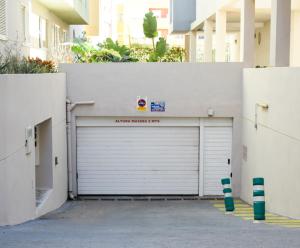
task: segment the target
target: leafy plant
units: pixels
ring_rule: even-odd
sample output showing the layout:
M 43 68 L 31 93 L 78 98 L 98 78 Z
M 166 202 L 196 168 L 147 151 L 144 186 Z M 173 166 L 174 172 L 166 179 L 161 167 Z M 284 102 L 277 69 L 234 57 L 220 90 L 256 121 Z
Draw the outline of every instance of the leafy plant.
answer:
M 137 62 L 137 59 L 131 56 L 131 50 L 127 47 L 123 45 L 119 45 L 118 42 L 114 42 L 112 39 L 108 38 L 105 42 L 96 46 L 91 45 L 89 42 L 81 42 L 73 45 L 71 49 L 75 56 L 75 62 L 82 63 L 97 63 L 118 62 Z
M 148 46 L 144 46 L 137 44 L 135 44 L 131 46 L 131 56 L 140 62 L 148 62 L 149 58 L 149 54 L 151 54 L 153 50 L 149 47 Z
M 110 62 L 121 62 L 122 58 L 119 53 L 113 50 L 105 49 L 100 49 L 102 50 L 97 50 L 93 51 L 93 52 L 90 57 L 88 61 L 90 63 Z
M 148 61 L 151 62 L 156 62 L 161 61 L 161 60 L 164 56 L 166 53 L 168 48 L 166 40 L 163 38 L 161 36 L 155 45 L 155 39 L 158 35 L 157 24 L 157 20 L 153 13 L 149 12 L 150 13 L 146 13 L 144 18 L 143 27 L 144 33 L 146 37 L 152 39 L 153 52 L 149 54 L 149 58 Z
M 53 73 L 57 72 L 57 68 L 54 62 L 52 61 L 48 61 L 42 60 L 38 58 L 29 58 L 23 57 L 17 52 L 13 52 L 7 49 L 5 53 L 0 55 L 0 74 L 26 74 L 47 73 Z
M 93 52 L 93 50 L 95 50 L 89 42 L 81 42 L 77 43 L 71 47 L 71 50 L 75 56 L 74 61 L 80 63 L 87 63 L 89 59 L 89 58 Z
M 114 42 L 111 38 L 107 38 L 104 43 L 97 45 L 101 48 L 105 48 L 111 50 L 113 50 L 119 53 L 121 57 L 131 56 L 130 55 L 131 52 L 129 48 L 124 45 L 119 45 L 118 41 Z
M 146 13 L 144 18 L 143 27 L 144 33 L 146 37 L 152 39 L 153 50 L 155 50 L 155 41 L 154 39 L 158 36 L 157 25 L 157 20 L 156 18 L 152 12 L 147 12 L 149 13 Z
M 74 61 L 78 63 L 96 63 L 119 62 L 183 62 L 185 55 L 184 49 L 180 48 L 173 48 L 169 49 L 168 45 L 165 39 L 160 36 L 155 44 L 155 40 L 158 36 L 157 25 L 157 20 L 151 11 L 150 13 L 145 14 L 143 26 L 145 37 L 152 39 L 152 47 L 135 44 L 130 47 L 120 44 L 116 41 L 114 41 L 110 38 L 107 38 L 104 42 L 94 46 L 86 39 L 77 40 L 77 43 L 73 45 L 72 50 L 74 54 Z
M 163 57 L 161 61 L 164 62 L 183 62 L 185 61 L 186 53 L 185 49 L 180 47 L 172 47 L 172 48 L 168 50 L 164 57 Z

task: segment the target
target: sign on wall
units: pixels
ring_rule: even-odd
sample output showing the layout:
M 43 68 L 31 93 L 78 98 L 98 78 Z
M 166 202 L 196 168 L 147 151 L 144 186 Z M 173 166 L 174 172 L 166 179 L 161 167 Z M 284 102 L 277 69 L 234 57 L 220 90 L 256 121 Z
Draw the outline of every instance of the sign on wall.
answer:
M 166 105 L 164 101 L 154 101 L 152 102 L 151 103 L 151 112 L 165 112 L 165 107 Z
M 147 97 L 139 97 L 141 96 L 137 97 L 137 104 L 136 109 L 139 111 L 143 112 L 147 111 Z

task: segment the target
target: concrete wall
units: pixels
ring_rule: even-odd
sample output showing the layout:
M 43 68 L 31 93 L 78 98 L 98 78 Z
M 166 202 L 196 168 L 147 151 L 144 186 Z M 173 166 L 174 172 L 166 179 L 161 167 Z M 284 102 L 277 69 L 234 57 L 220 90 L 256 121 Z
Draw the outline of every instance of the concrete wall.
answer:
M 265 177 L 266 204 L 267 210 L 279 214 L 295 218 L 300 218 L 300 182 L 299 178 L 300 172 L 300 102 L 299 94 L 300 90 L 299 77 L 300 79 L 300 68 L 271 68 L 267 69 L 246 69 L 244 72 L 244 86 L 243 93 L 244 97 L 243 118 L 243 135 L 244 155 L 242 168 L 241 197 L 248 202 L 252 203 L 252 177 Z M 254 129 L 255 113 L 255 104 L 258 102 L 264 102 L 269 104 L 269 111 L 258 110 L 258 129 Z
M 0 195 L 1 202 L 0 215 L 0 225 L 8 225 L 21 223 L 35 218 L 57 208 L 63 204 L 67 197 L 67 170 L 65 100 L 66 95 L 65 74 L 61 74 L 7 75 L 0 75 L 0 108 L 1 112 L 0 121 Z M 51 118 L 52 125 L 52 146 L 53 188 L 46 201 L 37 209 L 35 205 L 35 159 L 34 138 L 29 138 L 29 146 L 31 153 L 26 156 L 25 139 L 25 128 L 32 127 Z M 55 167 L 54 160 L 57 155 L 59 163 Z
M 255 66 L 259 66 L 261 67 L 270 65 L 270 21 L 268 21 L 264 23 L 264 27 L 260 28 L 257 28 L 255 32 L 256 37 L 255 42 Z
M 241 96 L 242 90 L 242 64 L 236 63 L 201 64 L 181 63 L 145 63 L 115 64 L 64 64 L 60 66 L 60 70 L 67 73 L 67 97 L 73 102 L 94 100 L 95 106 L 78 106 L 72 113 L 72 148 L 73 190 L 76 195 L 76 180 L 75 176 L 76 166 L 76 141 L 75 118 L 79 116 L 101 116 L 106 117 L 113 116 L 126 117 L 139 116 L 180 117 L 207 117 L 207 111 L 211 106 L 215 111 L 215 117 L 234 117 L 233 157 L 233 186 L 235 194 L 239 196 L 240 180 L 241 148 L 241 108 L 242 100 Z M 146 96 L 150 99 L 166 100 L 167 110 L 165 113 L 156 113 L 150 112 L 142 113 L 136 111 L 136 100 L 137 96 Z
M 256 36 L 255 45 L 256 43 L 255 52 L 255 66 L 269 66 L 270 64 L 270 21 L 264 22 L 264 27 L 256 29 Z M 299 44 L 300 40 L 300 31 L 299 27 L 300 19 L 300 11 L 292 11 L 291 22 L 291 27 L 290 62 L 290 66 L 300 66 L 300 48 Z M 259 33 L 261 38 L 261 44 L 258 43 Z
M 300 21 L 300 11 L 298 10 L 299 11 L 294 11 L 292 12 L 291 25 L 291 42 L 290 65 L 293 66 L 300 66 L 300 45 L 299 47 L 300 39 L 300 31 L 299 27 Z
M 225 7 L 238 1 L 239 0 L 196 0 L 196 18 L 197 22 L 202 22 L 204 21 L 215 14 L 217 10 L 221 9 Z

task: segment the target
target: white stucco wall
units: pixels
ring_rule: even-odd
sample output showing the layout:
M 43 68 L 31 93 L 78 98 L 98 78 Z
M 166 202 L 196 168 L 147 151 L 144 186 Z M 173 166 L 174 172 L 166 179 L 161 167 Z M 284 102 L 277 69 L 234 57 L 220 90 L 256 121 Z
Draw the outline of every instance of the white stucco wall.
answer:
M 290 65 L 293 66 L 300 66 L 300 45 L 299 47 L 300 39 L 300 31 L 299 27 L 300 21 L 300 11 L 292 11 L 291 24 L 291 42 Z
M 242 64 L 238 63 L 199 64 L 185 63 L 128 63 L 122 64 L 112 63 L 110 64 L 64 64 L 60 66 L 60 70 L 67 73 L 67 96 L 72 102 L 85 101 L 95 101 L 95 106 L 78 106 L 72 113 L 72 146 L 73 190 L 76 195 L 76 179 L 75 175 L 76 167 L 76 146 L 75 117 L 79 116 L 126 117 L 140 116 L 151 117 L 207 117 L 207 111 L 211 106 L 215 111 L 215 117 L 230 117 L 234 119 L 233 150 L 232 171 L 233 169 L 233 186 L 235 195 L 239 195 L 240 181 L 241 147 L 241 108 L 242 100 L 241 96 L 242 90 Z M 167 107 L 167 111 L 163 113 L 154 113 L 149 112 L 143 113 L 136 111 L 136 100 L 137 96 L 146 96 L 150 99 L 154 99 L 166 101 Z
M 24 7 L 26 8 L 26 18 L 28 22 L 28 13 L 30 5 L 30 0 L 11 0 L 6 2 L 6 26 L 7 34 L 3 37 L 0 36 L 0 51 L 7 49 L 12 49 L 16 47 L 16 43 L 19 48 L 21 53 L 25 56 L 29 56 L 29 39 L 28 24 L 25 25 L 25 29 L 27 41 L 22 39 L 23 21 L 22 19 L 21 8 Z
M 238 2 L 238 0 L 196 0 L 196 21 L 199 22 L 205 21 L 208 18 L 212 16 L 216 13 L 216 11 L 230 5 L 234 4 Z
M 65 99 L 66 95 L 65 74 L 60 73 L 58 74 L 37 74 L 31 75 L 27 74 L 11 75 L 0 75 L 0 106 L 1 110 L 0 123 L 0 195 L 1 202 L 0 215 L 0 225 L 8 225 L 21 223 L 35 218 L 57 208 L 63 204 L 67 197 L 67 169 Z M 52 142 L 53 188 L 47 200 L 40 208 L 36 209 L 35 202 L 35 157 L 34 140 L 31 138 L 30 145 L 32 151 L 30 155 L 25 155 L 25 128 L 30 126 L 32 127 L 50 118 L 52 119 Z M 54 156 L 58 157 L 58 165 L 54 166 Z
M 300 68 L 270 68 L 266 69 L 244 69 L 244 86 L 243 93 L 244 97 L 243 118 L 243 144 L 247 149 L 247 158 L 243 159 L 241 183 L 241 197 L 248 202 L 252 203 L 252 177 L 265 177 L 265 182 L 266 204 L 267 210 L 279 214 L 295 218 L 300 218 L 300 179 L 299 181 L 300 169 L 300 100 L 299 96 L 300 88 L 299 80 L 300 76 Z M 255 103 L 262 102 L 269 104 L 269 111 L 258 110 L 258 129 L 254 129 Z
M 270 62 L 270 21 L 267 21 L 262 28 L 257 28 L 255 31 L 256 38 L 255 39 L 255 66 L 259 66 L 261 67 L 265 66 L 269 66 Z

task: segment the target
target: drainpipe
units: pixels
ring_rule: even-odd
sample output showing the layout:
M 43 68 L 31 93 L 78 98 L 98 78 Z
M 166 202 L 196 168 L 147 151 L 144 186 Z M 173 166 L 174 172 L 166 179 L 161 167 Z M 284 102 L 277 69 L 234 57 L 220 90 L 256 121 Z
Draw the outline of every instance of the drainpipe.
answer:
M 93 101 L 85 101 L 72 103 L 69 99 L 66 99 L 66 113 L 67 111 L 66 119 L 67 139 L 67 157 L 68 177 L 68 194 L 69 198 L 73 200 L 74 199 L 73 188 L 72 177 L 73 179 L 72 154 L 72 129 L 71 131 L 72 123 L 72 112 L 77 106 L 82 105 L 93 105 L 96 103 Z
M 71 105 L 71 102 L 68 98 L 66 101 L 66 110 L 67 114 L 66 118 L 67 144 L 67 158 L 68 176 L 68 194 L 69 198 L 73 200 L 74 198 L 74 196 L 72 190 L 72 172 L 71 153 L 71 113 L 70 109 Z

